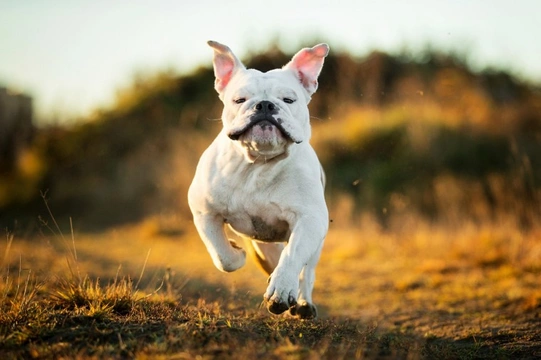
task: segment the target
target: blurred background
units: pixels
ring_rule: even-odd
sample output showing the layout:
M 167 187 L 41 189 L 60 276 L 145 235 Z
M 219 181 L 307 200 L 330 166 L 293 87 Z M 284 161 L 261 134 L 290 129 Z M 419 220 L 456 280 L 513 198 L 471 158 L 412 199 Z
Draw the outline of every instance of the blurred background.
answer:
M 241 0 L 225 2 L 206 0 L 189 3 L 178 1 L 4 1 L 0 5 L 0 226 L 11 231 L 26 231 L 47 215 L 46 201 L 58 219 L 71 217 L 77 230 L 95 230 L 156 216 L 188 224 L 191 218 L 185 197 L 200 155 L 219 131 L 222 106 L 213 88 L 212 51 L 205 43 L 209 38 L 229 45 L 247 65 L 264 71 L 284 65 L 299 48 L 326 41 L 332 47 L 319 80 L 320 86 L 310 105 L 313 128 L 312 142 L 328 175 L 327 197 L 334 227 L 355 227 L 368 217 L 383 229 L 417 220 L 455 226 L 465 223 L 509 223 L 521 231 L 537 227 L 541 210 L 541 26 L 537 14 L 541 14 L 541 3 L 534 1 L 459 1 L 435 3 L 431 1 L 346 1 L 337 6 L 320 0 L 293 3 L 280 0 L 263 4 Z

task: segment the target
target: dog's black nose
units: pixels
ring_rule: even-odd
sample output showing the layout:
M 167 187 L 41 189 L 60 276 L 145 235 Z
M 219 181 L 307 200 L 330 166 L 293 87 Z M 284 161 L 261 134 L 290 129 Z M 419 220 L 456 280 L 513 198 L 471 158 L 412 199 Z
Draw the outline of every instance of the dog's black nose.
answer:
M 274 113 L 276 110 L 275 104 L 269 101 L 262 101 L 258 103 L 254 107 L 257 112 L 270 113 Z

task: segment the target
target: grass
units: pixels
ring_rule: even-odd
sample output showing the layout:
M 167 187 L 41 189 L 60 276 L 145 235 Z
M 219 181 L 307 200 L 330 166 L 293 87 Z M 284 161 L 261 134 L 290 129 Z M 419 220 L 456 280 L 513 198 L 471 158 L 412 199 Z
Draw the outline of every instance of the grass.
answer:
M 322 316 L 314 322 L 271 316 L 260 306 L 266 279 L 251 262 L 237 273 L 223 274 L 215 269 L 190 224 L 154 218 L 141 223 L 92 234 L 72 234 L 71 241 L 64 238 L 54 225 L 56 235 L 23 238 L 10 235 L 6 239 L 1 281 L 0 358 L 123 358 L 228 359 L 261 357 L 271 359 L 532 359 L 541 355 L 541 260 L 540 227 L 521 231 L 507 223 L 463 224 L 459 227 L 427 223 L 416 217 L 394 222 L 389 229 L 382 229 L 372 218 L 357 218 L 357 227 L 334 220 L 319 267 L 314 297 Z

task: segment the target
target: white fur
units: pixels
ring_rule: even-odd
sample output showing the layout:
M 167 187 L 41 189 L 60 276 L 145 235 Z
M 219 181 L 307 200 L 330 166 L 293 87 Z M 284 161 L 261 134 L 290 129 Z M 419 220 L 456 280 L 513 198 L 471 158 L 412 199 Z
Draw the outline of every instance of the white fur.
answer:
M 262 73 L 256 70 L 247 70 L 226 46 L 213 42 L 208 44 L 215 49 L 214 66 L 216 77 L 216 88 L 224 105 L 222 117 L 223 129 L 201 157 L 188 196 L 196 227 L 216 267 L 230 273 L 245 264 L 245 251 L 225 236 L 224 227 L 226 223 L 239 235 L 251 239 L 279 234 L 279 239 L 261 239 L 268 241 L 281 241 L 287 243 L 286 247 L 256 246 L 257 251 L 281 251 L 278 262 L 271 276 L 264 298 L 269 304 L 276 303 L 291 308 L 297 304 L 312 303 L 311 294 L 315 279 L 315 270 L 328 228 L 328 213 L 324 198 L 324 178 L 320 164 L 315 152 L 309 143 L 310 133 L 309 115 L 307 105 L 317 86 L 317 77 L 329 48 L 324 43 L 311 49 L 302 49 L 285 68 Z M 254 114 L 256 105 L 263 101 L 271 101 L 277 112 L 271 116 L 280 120 L 289 137 L 283 135 L 275 128 L 260 128 L 244 134 L 237 140 L 231 140 L 230 135 L 246 126 Z M 295 99 L 291 105 L 284 99 Z M 235 103 L 242 98 L 245 102 Z

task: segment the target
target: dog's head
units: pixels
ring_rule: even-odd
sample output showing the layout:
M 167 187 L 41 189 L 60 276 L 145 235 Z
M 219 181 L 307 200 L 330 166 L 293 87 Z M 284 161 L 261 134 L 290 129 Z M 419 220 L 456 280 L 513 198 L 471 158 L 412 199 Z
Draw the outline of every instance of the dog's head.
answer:
M 207 42 L 214 50 L 214 58 L 215 88 L 224 104 L 222 118 L 225 134 L 242 150 L 249 163 L 260 159 L 264 161 L 287 156 L 289 145 L 297 143 L 307 142 L 310 137 L 310 125 L 307 105 L 318 86 L 317 79 L 329 50 L 328 45 L 322 44 L 300 50 L 283 69 L 275 69 L 265 73 L 252 69 L 246 69 L 228 47 L 213 41 Z

